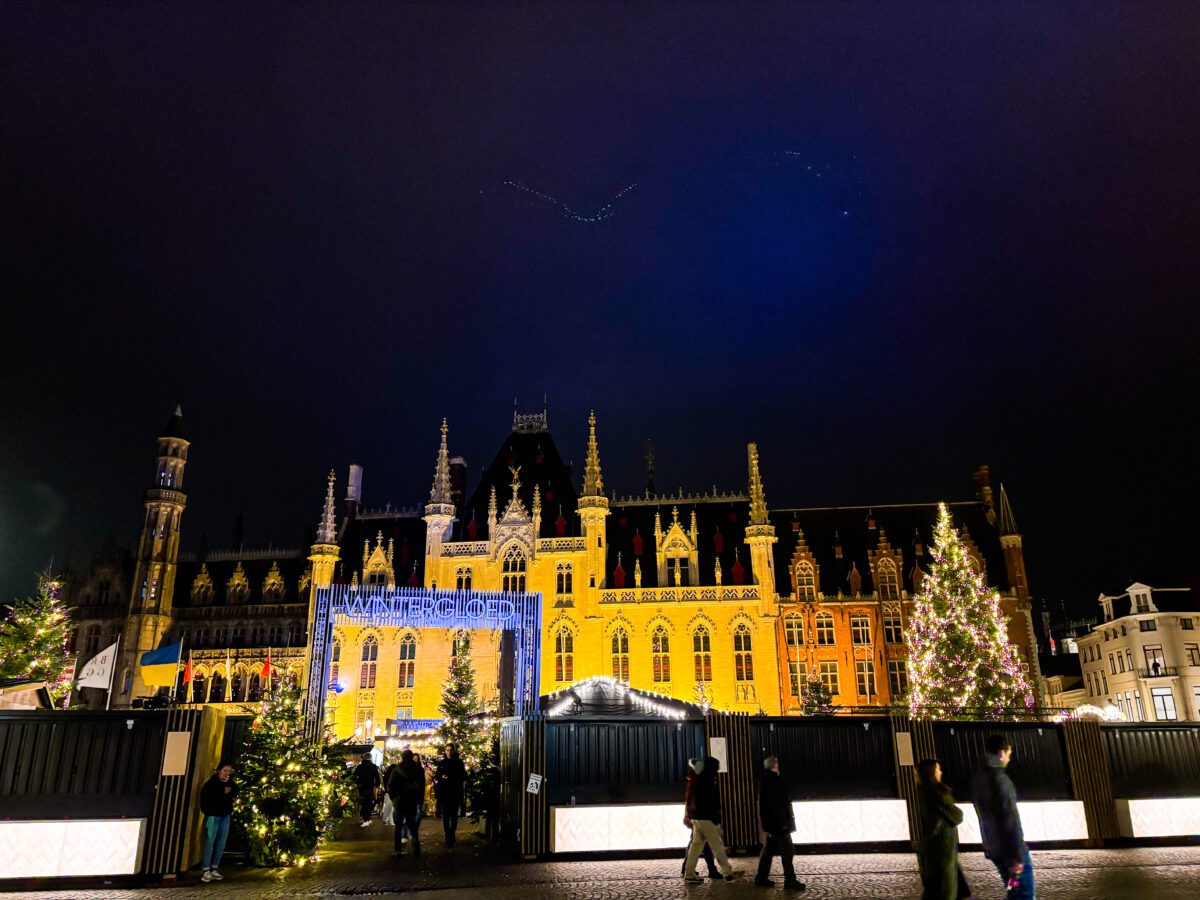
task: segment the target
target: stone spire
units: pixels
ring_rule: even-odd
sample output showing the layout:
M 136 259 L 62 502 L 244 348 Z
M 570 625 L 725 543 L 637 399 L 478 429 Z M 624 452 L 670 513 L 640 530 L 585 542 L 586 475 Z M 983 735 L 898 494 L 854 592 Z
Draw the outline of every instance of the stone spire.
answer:
M 750 509 L 750 525 L 765 525 L 769 524 L 763 485 L 759 469 L 759 459 L 756 443 L 747 444 L 748 454 Z
M 439 448 L 430 498 L 430 502 L 434 504 L 448 504 L 453 502 L 452 497 L 447 437 L 448 433 L 447 421 L 444 417 L 441 426 L 441 443 Z
M 1000 487 L 999 531 L 1002 536 L 1018 535 L 1020 534 L 1003 482 Z
M 589 434 L 586 457 L 583 496 L 593 497 L 603 496 L 604 492 L 596 434 L 596 418 L 593 410 L 589 416 Z
M 317 533 L 317 544 L 332 545 L 336 543 L 335 505 L 334 492 L 336 478 L 335 473 L 331 470 L 327 478 L 328 485 L 322 517 Z

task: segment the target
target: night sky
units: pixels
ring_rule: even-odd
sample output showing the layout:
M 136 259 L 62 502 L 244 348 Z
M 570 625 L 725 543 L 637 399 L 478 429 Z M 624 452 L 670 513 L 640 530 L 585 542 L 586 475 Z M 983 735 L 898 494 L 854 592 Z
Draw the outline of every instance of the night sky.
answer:
M 227 546 L 241 512 L 249 545 L 300 546 L 318 515 L 327 470 L 361 462 L 368 505 L 419 503 L 429 490 L 441 416 L 450 418 L 451 446 L 479 472 L 508 432 L 514 395 L 530 410 L 547 394 L 551 427 L 565 458 L 582 461 L 588 408 L 597 409 L 606 482 L 623 494 L 643 489 L 645 440 L 654 438 L 660 490 L 744 487 L 746 440 L 759 441 L 768 500 L 774 507 L 967 499 L 978 463 L 1006 484 L 1023 534 L 1034 596 L 1089 612 L 1099 591 L 1198 580 L 1197 446 L 1200 225 L 1200 4 L 502 3 L 473 4 L 6 4 L 0 39 L 0 286 L 4 296 L 0 387 L 0 598 L 27 591 L 46 563 L 84 565 L 107 534 L 132 545 L 153 466 L 154 438 L 179 401 L 192 440 L 183 546 Z

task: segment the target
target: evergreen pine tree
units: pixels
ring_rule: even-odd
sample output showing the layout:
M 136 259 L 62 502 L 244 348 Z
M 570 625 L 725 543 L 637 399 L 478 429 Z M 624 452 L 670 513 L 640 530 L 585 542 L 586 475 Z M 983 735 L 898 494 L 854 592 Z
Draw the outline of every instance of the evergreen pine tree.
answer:
M 236 766 L 239 791 L 235 799 L 234 822 L 244 836 L 252 863 L 265 866 L 304 865 L 330 833 L 351 798 L 353 787 L 344 764 L 331 754 L 326 743 L 313 743 L 305 737 L 300 689 L 281 684 L 272 697 L 262 702 Z
M 467 768 L 477 768 L 486 755 L 490 754 L 492 738 L 490 725 L 485 724 L 475 688 L 469 653 L 469 637 L 465 631 L 454 635 L 454 647 L 449 668 L 448 678 L 443 690 L 439 707 L 443 720 L 436 730 L 438 742 L 443 746 L 454 743 Z
M 69 666 L 71 659 L 68 647 L 70 621 L 67 608 L 60 602 L 62 583 L 47 573 L 39 575 L 37 596 L 14 601 L 5 619 L 0 625 L 0 678 L 27 679 L 46 682 L 54 699 L 58 701 L 71 686 L 58 684 Z
M 946 504 L 941 504 L 932 549 L 932 566 L 922 581 L 907 632 L 910 679 L 910 713 L 915 717 L 937 717 L 963 715 L 1003 718 L 1033 708 L 1032 690 L 1020 667 L 1018 652 L 1009 642 L 997 591 L 985 585 L 951 520 Z
M 805 715 L 812 716 L 833 716 L 833 707 L 832 694 L 829 688 L 820 678 L 818 674 L 812 673 L 806 678 L 803 700 L 803 710 Z

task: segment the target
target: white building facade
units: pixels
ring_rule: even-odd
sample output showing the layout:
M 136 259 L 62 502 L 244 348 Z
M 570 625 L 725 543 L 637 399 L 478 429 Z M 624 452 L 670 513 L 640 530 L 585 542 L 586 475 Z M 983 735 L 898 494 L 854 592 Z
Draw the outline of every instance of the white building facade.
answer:
M 1200 612 L 1189 588 L 1155 588 L 1135 582 L 1120 596 L 1099 595 L 1102 621 L 1078 641 L 1086 702 L 1101 706 L 1112 704 L 1131 722 L 1200 722 Z

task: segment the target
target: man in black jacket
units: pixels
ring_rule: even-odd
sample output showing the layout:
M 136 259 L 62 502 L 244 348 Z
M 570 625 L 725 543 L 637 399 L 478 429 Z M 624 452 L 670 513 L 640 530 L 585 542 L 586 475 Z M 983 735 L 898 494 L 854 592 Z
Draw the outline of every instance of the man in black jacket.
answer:
M 354 770 L 353 777 L 358 789 L 362 827 L 367 827 L 371 820 L 378 790 L 381 784 L 381 776 L 378 768 L 371 759 L 370 753 L 364 753 L 361 758 L 361 762 Z
M 763 887 L 771 887 L 775 884 L 768 878 L 774 855 L 779 854 L 785 878 L 784 887 L 789 890 L 803 891 L 807 886 L 796 879 L 793 864 L 794 850 L 791 836 L 795 829 L 794 813 L 787 783 L 780 775 L 778 757 L 769 756 L 764 759 L 764 771 L 759 785 L 758 804 L 760 826 L 765 835 L 754 884 Z
M 985 764 L 972 781 L 973 801 L 978 817 L 985 856 L 995 865 L 1006 886 L 1008 900 L 1033 900 L 1035 893 L 1033 873 L 1029 852 L 1024 839 L 1015 786 L 1005 770 L 1012 757 L 1012 744 L 1002 735 L 994 734 L 987 738 Z
M 446 846 L 451 849 L 455 846 L 458 818 L 465 796 L 466 773 L 465 766 L 454 744 L 448 744 L 445 749 L 445 756 L 437 762 L 434 778 L 434 790 L 443 824 Z
M 407 749 L 402 752 L 401 762 L 391 768 L 386 789 L 393 803 L 395 828 L 394 833 L 394 849 L 397 855 L 402 855 L 402 840 L 406 829 L 411 836 L 414 857 L 420 857 L 419 819 L 418 810 L 424 800 L 426 779 L 424 768 L 415 759 L 412 751 Z
M 712 849 L 719 868 L 726 881 L 733 881 L 735 876 L 724 847 L 720 824 L 721 820 L 719 791 L 717 786 L 718 760 L 713 757 L 707 757 L 701 766 L 694 781 L 689 782 L 689 789 L 685 802 L 685 812 L 684 825 L 692 829 L 692 837 L 688 847 L 685 865 L 685 881 L 692 883 L 701 883 L 696 867 L 703 846 L 706 841 Z
M 204 826 L 203 873 L 200 880 L 207 882 L 224 878 L 218 870 L 228 834 L 236 787 L 232 779 L 233 768 L 232 764 L 222 761 L 214 775 L 203 785 L 200 795 L 200 810 L 205 817 Z

